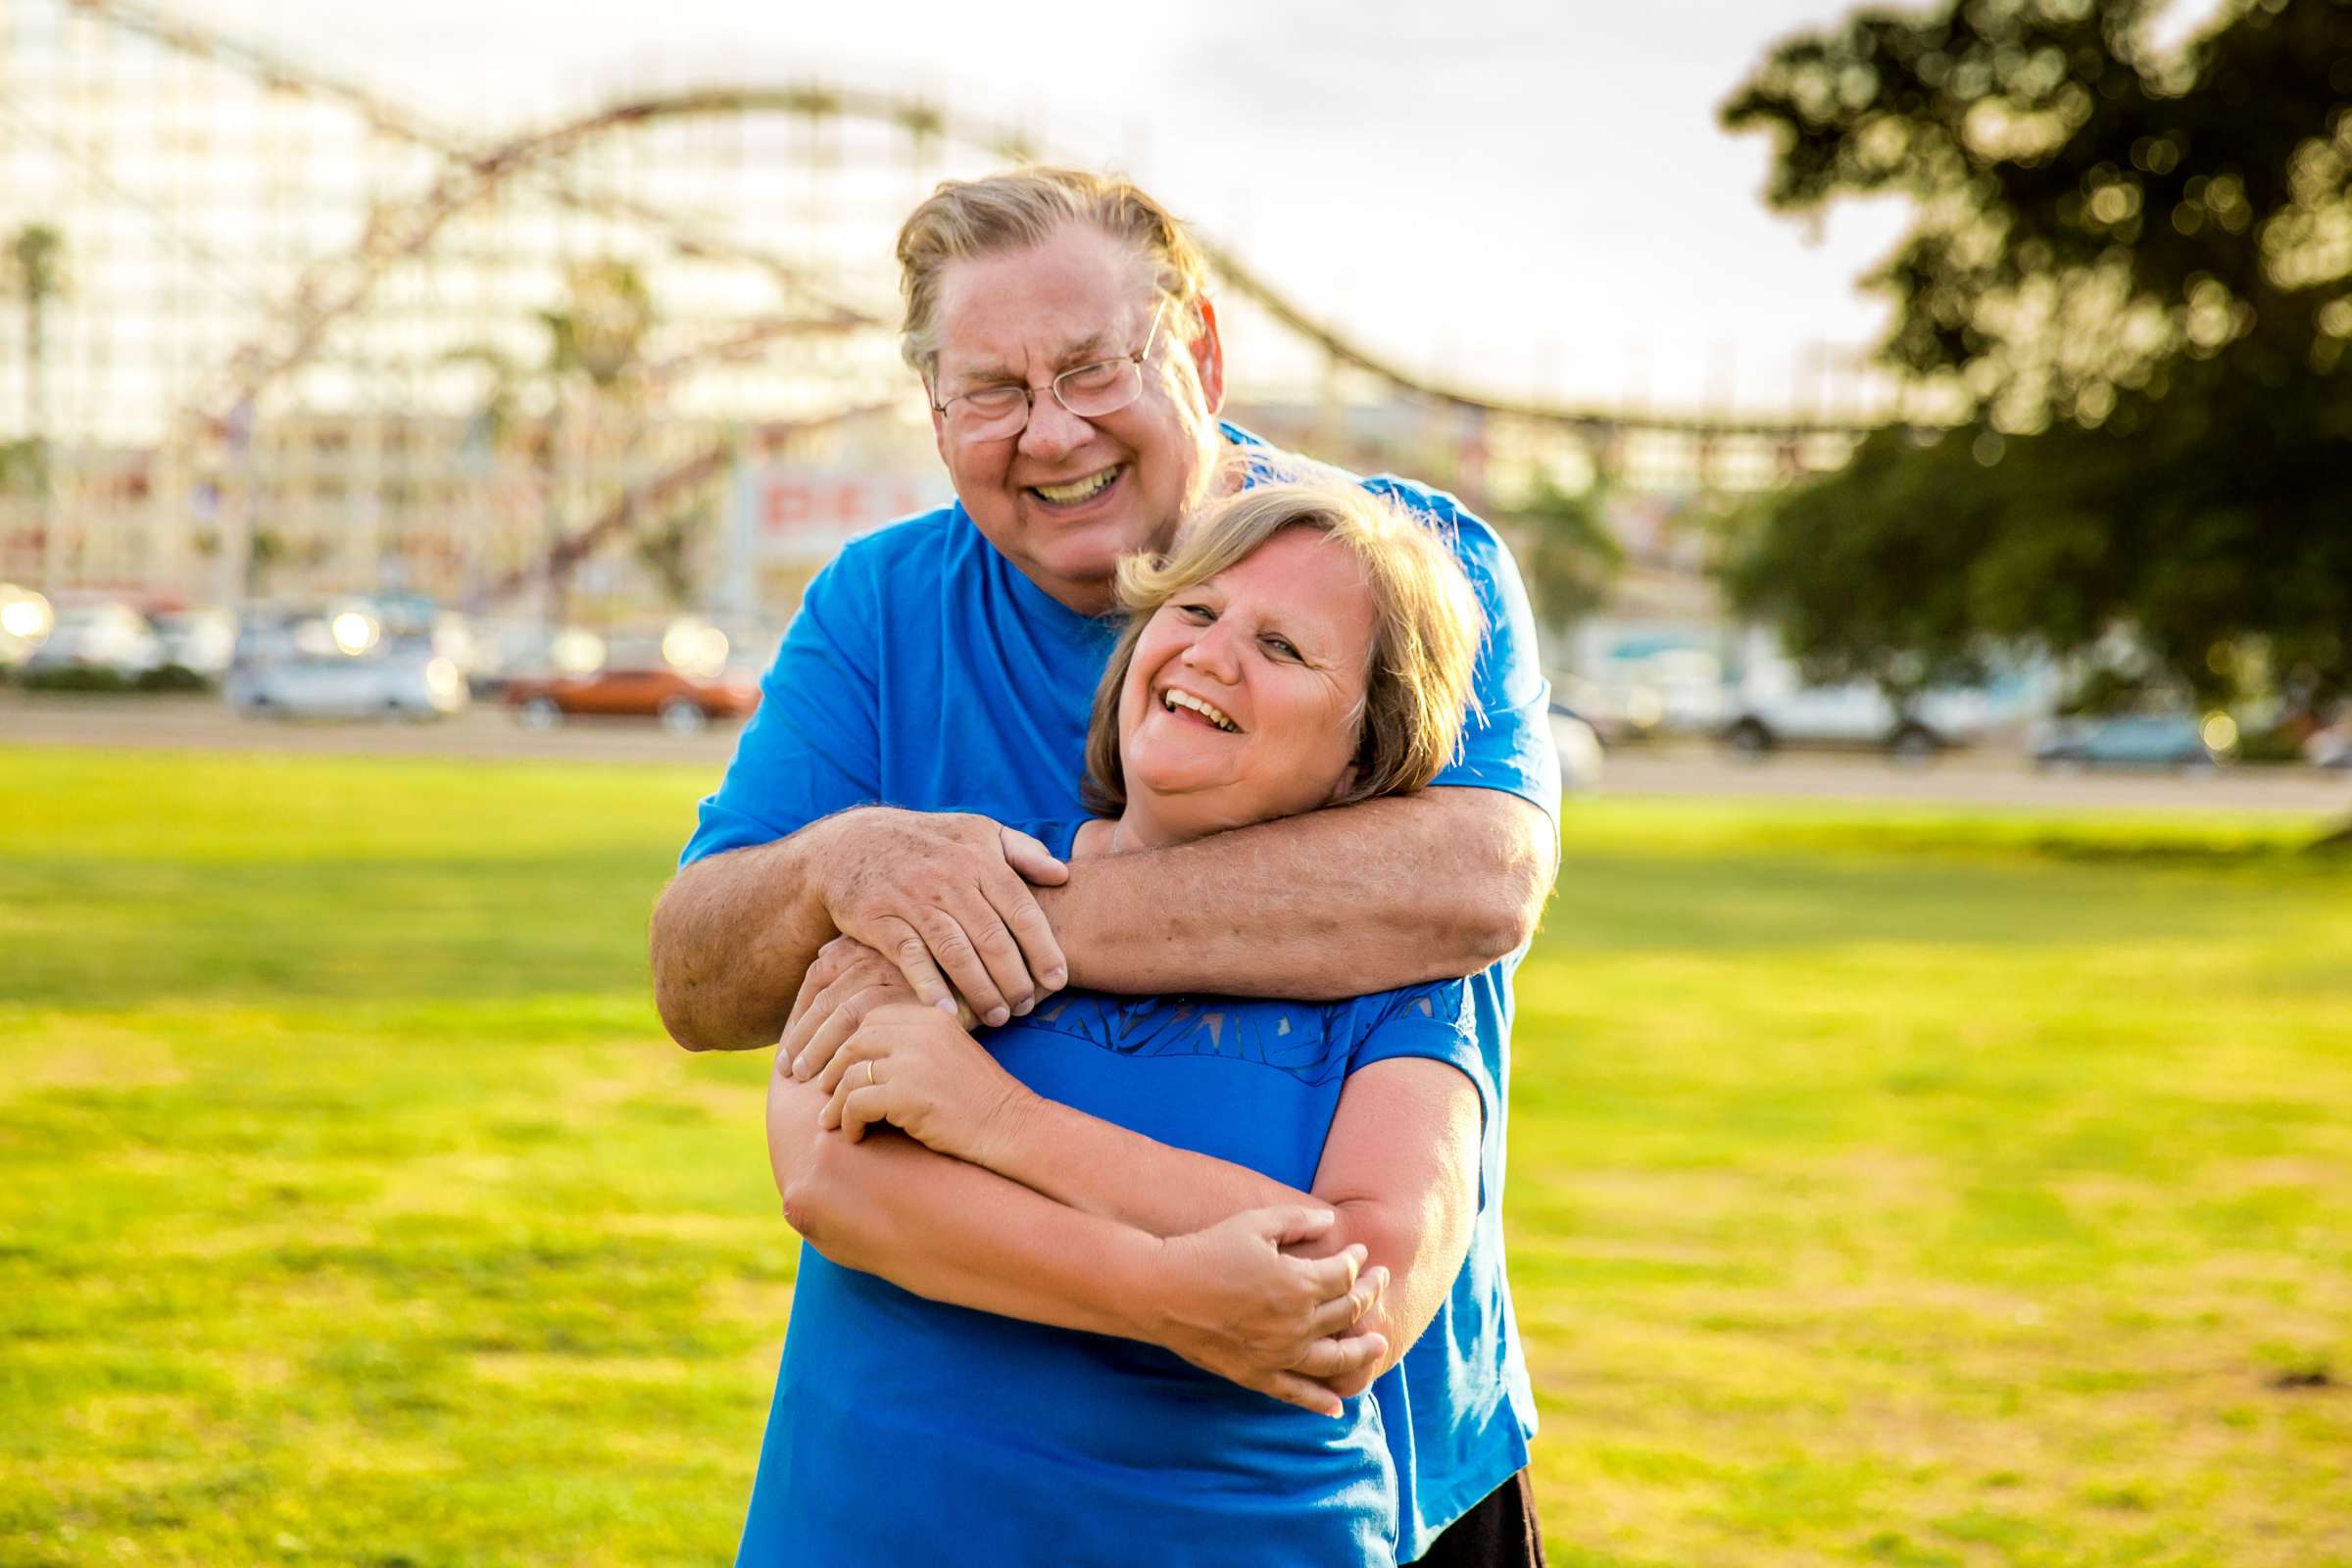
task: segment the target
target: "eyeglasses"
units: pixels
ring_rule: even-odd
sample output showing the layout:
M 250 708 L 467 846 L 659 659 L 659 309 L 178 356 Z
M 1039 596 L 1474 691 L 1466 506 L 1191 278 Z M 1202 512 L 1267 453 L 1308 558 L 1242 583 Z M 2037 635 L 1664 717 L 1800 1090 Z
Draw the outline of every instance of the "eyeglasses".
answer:
M 1167 301 L 1164 297 L 1154 312 L 1145 345 L 1134 353 L 1074 368 L 1055 376 L 1048 389 L 1062 409 L 1083 419 L 1110 415 L 1134 403 L 1143 392 L 1142 367 L 1152 353 Z M 957 437 L 970 440 L 1004 439 L 1023 431 L 1032 416 L 1039 388 L 1017 382 L 984 386 L 931 405 Z

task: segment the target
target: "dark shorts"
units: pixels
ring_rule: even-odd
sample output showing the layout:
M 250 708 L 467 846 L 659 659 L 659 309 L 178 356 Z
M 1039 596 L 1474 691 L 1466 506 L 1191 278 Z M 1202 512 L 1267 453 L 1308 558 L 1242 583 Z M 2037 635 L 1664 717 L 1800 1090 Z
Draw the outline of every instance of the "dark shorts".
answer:
M 1529 1474 L 1524 1468 L 1444 1531 L 1424 1555 L 1414 1560 L 1413 1568 L 1544 1568 L 1545 1561 Z

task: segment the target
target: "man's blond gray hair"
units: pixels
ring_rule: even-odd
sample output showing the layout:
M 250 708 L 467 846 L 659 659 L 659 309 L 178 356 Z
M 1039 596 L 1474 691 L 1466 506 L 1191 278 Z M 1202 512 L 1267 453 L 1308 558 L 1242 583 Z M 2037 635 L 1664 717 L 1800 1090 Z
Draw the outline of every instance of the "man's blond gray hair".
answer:
M 1198 327 L 1196 305 L 1204 295 L 1207 278 L 1206 259 L 1180 220 L 1125 177 L 1060 167 L 1034 164 L 975 179 L 944 181 L 912 212 L 900 231 L 897 248 L 905 309 L 900 348 L 906 363 L 929 382 L 937 372 L 937 310 L 941 276 L 953 262 L 1039 245 L 1075 221 L 1133 245 L 1140 260 L 1150 265 L 1156 293 L 1176 307 L 1168 322 L 1182 340 L 1190 341 Z

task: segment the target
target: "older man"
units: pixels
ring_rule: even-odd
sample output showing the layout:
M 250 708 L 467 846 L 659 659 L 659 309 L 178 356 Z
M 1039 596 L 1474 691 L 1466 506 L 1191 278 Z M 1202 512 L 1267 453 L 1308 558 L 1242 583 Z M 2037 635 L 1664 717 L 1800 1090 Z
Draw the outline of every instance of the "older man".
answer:
M 657 997 L 671 1034 L 694 1050 L 815 1044 L 906 991 L 998 1023 L 1064 985 L 1139 994 L 1200 992 L 1321 1000 L 1469 974 L 1488 1069 L 1507 1083 L 1511 971 L 1547 894 L 1556 851 L 1557 775 L 1526 601 L 1506 550 L 1448 497 L 1395 479 L 1366 482 L 1443 528 L 1480 596 L 1490 628 L 1460 760 L 1426 792 L 1257 826 L 1183 847 L 1063 867 L 1039 843 L 999 824 L 1074 818 L 1090 701 L 1111 640 L 1112 575 L 1123 554 L 1164 547 L 1184 514 L 1256 439 L 1218 420 L 1225 366 L 1200 254 L 1173 218 L 1128 182 L 1037 168 L 940 188 L 901 233 L 907 361 L 922 375 L 957 503 L 857 541 L 814 582 L 764 685 L 763 702 L 654 917 Z M 1404 1358 L 1399 1411 L 1384 1406 L 1402 1497 L 1400 1560 L 1532 1560 L 1540 1555 L 1523 1473 L 1535 1415 L 1503 1278 L 1499 1216 L 1504 1130 L 1499 1112 L 1484 1131 L 1482 1204 L 1467 1263 L 1436 1320 Z M 911 1162 L 898 1139 L 828 1149 L 830 1179 L 856 1189 L 842 1224 L 931 1236 L 958 1260 L 923 1291 L 980 1308 L 1153 1339 L 1233 1380 L 1304 1404 L 1348 1385 L 1363 1355 L 1347 1341 L 1240 1321 L 1139 1321 L 1087 1301 L 1086 1270 L 1048 1241 L 976 1243 L 930 1182 L 964 1179 Z M 961 1187 L 956 1202 L 1000 1199 Z

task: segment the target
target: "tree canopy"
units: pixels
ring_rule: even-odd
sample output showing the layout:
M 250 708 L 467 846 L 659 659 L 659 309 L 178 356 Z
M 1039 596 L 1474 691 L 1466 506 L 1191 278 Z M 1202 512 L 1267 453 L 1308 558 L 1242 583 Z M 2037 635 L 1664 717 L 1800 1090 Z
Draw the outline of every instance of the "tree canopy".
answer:
M 1913 205 L 1912 228 L 1872 281 L 1896 307 L 1882 357 L 1907 380 L 1909 421 L 1868 438 L 1843 469 L 1773 505 L 1726 572 L 1735 602 L 1783 625 L 1792 651 L 1821 673 L 1874 675 L 1897 687 L 1970 668 L 1993 643 L 2032 645 L 2065 657 L 2128 649 L 2202 698 L 2225 698 L 2264 679 L 2314 702 L 2352 692 L 2352 0 L 2229 0 L 2200 35 L 2166 53 L 2147 43 L 2151 0 L 1952 0 L 1927 11 L 1868 11 L 1778 46 L 1723 109 L 1726 125 L 1775 136 L 1769 203 L 1804 215 L 1845 196 L 1901 195 Z
M 1600 607 L 1624 562 L 1624 551 L 1603 517 L 1604 494 L 1597 489 L 1572 495 L 1545 478 L 1522 505 L 1507 514 L 1527 535 L 1520 557 L 1534 610 L 1545 624 L 1559 631 Z

